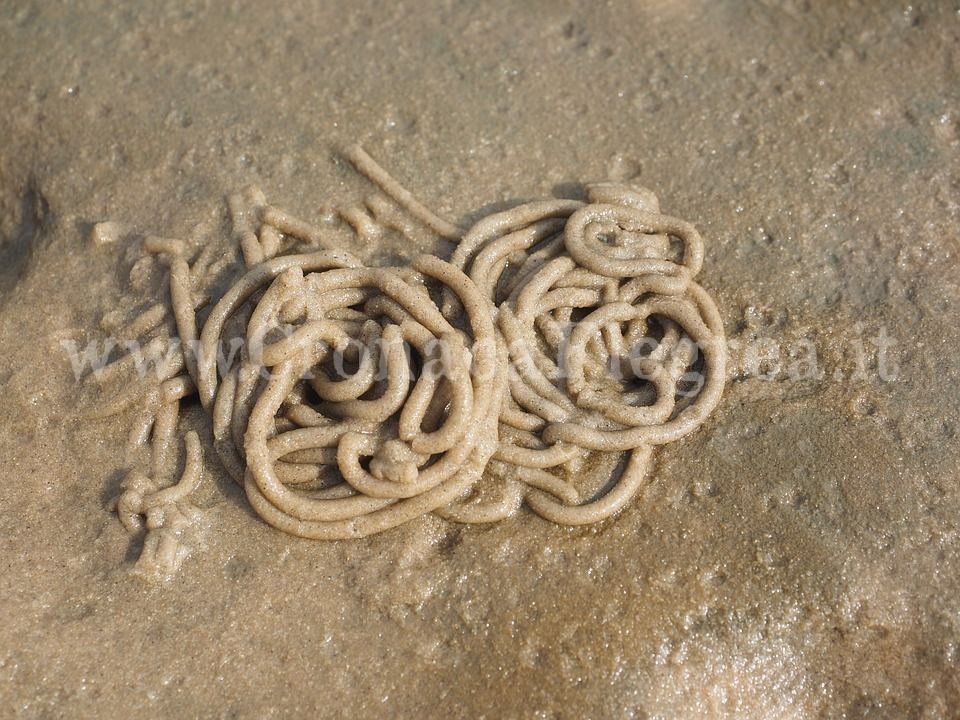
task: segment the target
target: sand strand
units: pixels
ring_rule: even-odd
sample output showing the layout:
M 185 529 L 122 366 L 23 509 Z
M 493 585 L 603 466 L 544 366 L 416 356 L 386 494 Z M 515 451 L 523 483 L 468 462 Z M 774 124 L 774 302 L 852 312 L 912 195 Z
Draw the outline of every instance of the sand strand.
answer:
M 449 260 L 424 254 L 405 267 L 366 267 L 350 254 L 330 249 L 291 254 L 297 243 L 325 247 L 324 231 L 268 203 L 260 189 L 250 187 L 228 198 L 233 228 L 226 253 L 235 258 L 232 284 L 211 297 L 216 253 L 204 247 L 191 267 L 183 241 L 150 237 L 143 247 L 166 263 L 169 302 L 157 302 L 127 326 L 130 335 L 142 335 L 172 318 L 179 344 L 167 374 L 135 380 L 97 412 L 101 416 L 141 405 L 131 436 L 132 454 L 152 436 L 150 475 L 130 469 L 116 508 L 127 528 L 148 527 L 141 565 L 170 570 L 180 561 L 185 530 L 196 516 L 187 499 L 199 481 L 201 458 L 197 433 L 186 434 L 187 461 L 179 482 L 169 484 L 181 400 L 195 393 L 212 423 L 213 446 L 227 472 L 244 487 L 252 507 L 265 521 L 287 533 L 316 539 L 361 538 L 431 512 L 456 522 L 488 523 L 515 515 L 524 502 L 535 514 L 558 524 L 579 525 L 600 522 L 627 507 L 649 476 L 653 448 L 696 430 L 717 405 L 723 388 L 726 357 L 722 323 L 711 297 L 693 281 L 703 263 L 703 241 L 690 223 L 661 214 L 653 192 L 612 182 L 587 185 L 587 202 L 555 199 L 530 202 L 483 218 L 465 233 L 425 207 L 356 145 L 344 153 L 354 166 L 409 215 L 444 238 L 460 240 Z M 383 197 L 367 202 L 374 215 L 345 215 L 360 237 L 378 237 L 387 230 L 412 231 Z M 584 482 L 581 468 L 605 455 L 618 468 L 612 477 Z M 100 385 L 117 383 L 134 363 L 124 356 L 100 373 Z M 159 353 L 160 332 L 147 346 L 154 361 Z

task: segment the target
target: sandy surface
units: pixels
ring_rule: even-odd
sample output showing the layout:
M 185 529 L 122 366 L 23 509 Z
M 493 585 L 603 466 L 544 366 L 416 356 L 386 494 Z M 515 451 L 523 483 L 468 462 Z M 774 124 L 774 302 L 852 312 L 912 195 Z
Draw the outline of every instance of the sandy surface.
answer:
M 0 715 L 32 717 L 270 717 L 275 716 L 614 717 L 946 718 L 960 715 L 960 458 L 958 226 L 960 219 L 960 17 L 955 3 L 715 1 L 465 3 L 431 3 L 229 3 L 125 9 L 115 2 L 2 3 L 0 14 L 0 501 Z M 824 378 L 792 381 L 786 357 L 777 379 L 762 379 L 750 362 L 737 361 L 722 405 L 696 434 L 657 453 L 654 481 L 621 517 L 591 529 L 560 529 L 525 512 L 510 522 L 476 529 L 427 518 L 365 541 L 318 543 L 285 536 L 260 522 L 210 454 L 200 500 L 208 509 L 205 540 L 166 585 L 143 584 L 128 573 L 139 549 L 105 506 L 116 491 L 127 418 L 91 423 L 76 418 L 90 398 L 79 390 L 59 341 L 92 339 L 101 315 L 128 300 L 128 239 L 100 248 L 89 242 L 92 223 L 115 219 L 137 234 L 184 235 L 225 232 L 224 195 L 252 181 L 262 186 L 272 201 L 314 219 L 331 204 L 357 202 L 371 188 L 335 155 L 335 148 L 359 140 L 434 207 L 467 222 L 493 203 L 575 192 L 581 180 L 632 177 L 657 191 L 665 210 L 695 222 L 708 242 L 702 282 L 715 296 L 732 339 L 769 338 L 784 349 L 805 338 L 815 342 Z M 435 244 L 363 247 L 343 228 L 342 243 L 368 258 L 408 257 Z M 892 338 L 896 380 L 883 380 L 873 340 L 883 326 Z

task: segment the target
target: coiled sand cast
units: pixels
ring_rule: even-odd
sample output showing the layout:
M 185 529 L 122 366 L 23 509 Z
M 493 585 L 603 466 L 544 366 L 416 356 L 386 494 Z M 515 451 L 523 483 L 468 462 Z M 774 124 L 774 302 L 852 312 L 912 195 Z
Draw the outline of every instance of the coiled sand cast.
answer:
M 157 361 L 157 372 L 134 377 L 129 354 L 94 373 L 102 387 L 130 382 L 97 410 L 100 417 L 137 407 L 129 448 L 150 447 L 149 471 L 132 460 L 115 507 L 128 529 L 148 529 L 138 569 L 163 574 L 173 571 L 185 553 L 184 534 L 200 511 L 188 500 L 201 478 L 201 444 L 195 431 L 185 434 L 186 458 L 179 481 L 174 472 L 180 400 L 196 394 L 212 425 L 213 445 L 227 471 L 245 490 L 253 509 L 272 526 L 296 536 L 321 539 L 358 538 L 391 528 L 429 512 L 463 523 L 490 523 L 514 515 L 523 504 L 549 521 L 570 525 L 593 524 L 618 512 L 637 494 L 649 469 L 652 448 L 694 432 L 718 403 L 725 378 L 725 341 L 720 316 L 710 296 L 694 281 L 703 261 L 703 240 L 691 224 L 660 213 L 657 198 L 647 190 L 606 182 L 586 186 L 587 202 L 553 199 L 531 202 L 485 217 L 466 232 L 428 210 L 358 147 L 346 151 L 351 162 L 417 223 L 457 244 L 450 259 L 421 255 L 406 267 L 366 267 L 352 255 L 324 246 L 324 231 L 271 206 L 254 187 L 229 199 L 234 237 L 191 254 L 183 241 L 146 238 L 144 254 L 167 265 L 167 296 L 112 333 L 121 341 L 137 340 L 142 359 Z M 377 221 L 352 207 L 340 215 L 363 233 Z M 366 204 L 378 219 L 389 203 L 379 195 Z

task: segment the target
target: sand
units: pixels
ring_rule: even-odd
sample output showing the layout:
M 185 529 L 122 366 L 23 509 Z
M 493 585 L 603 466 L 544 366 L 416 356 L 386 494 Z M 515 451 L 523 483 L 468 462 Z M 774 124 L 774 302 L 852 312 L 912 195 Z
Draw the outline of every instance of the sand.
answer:
M 658 0 L 644 3 L 466 3 L 446 2 L 153 5 L 6 3 L 0 10 L 0 496 L 0 715 L 30 717 L 267 717 L 280 716 L 945 718 L 960 715 L 960 458 L 958 226 L 960 219 L 960 91 L 957 7 L 952 3 Z M 509 522 L 472 528 L 429 517 L 366 540 L 325 543 L 291 538 L 260 522 L 209 452 L 198 502 L 206 508 L 205 534 L 173 580 L 153 585 L 130 576 L 139 547 L 106 507 L 117 491 L 128 417 L 96 422 L 79 419 L 94 399 L 77 385 L 61 341 L 94 339 L 102 314 L 128 303 L 133 239 L 149 233 L 198 239 L 227 231 L 225 195 L 255 181 L 278 204 L 315 221 L 372 191 L 335 151 L 358 140 L 433 208 L 465 223 L 507 203 L 553 194 L 575 196 L 584 180 L 631 179 L 655 190 L 665 211 L 695 222 L 708 244 L 701 282 L 717 300 L 730 338 L 746 346 L 759 338 L 785 350 L 815 346 L 821 378 L 786 356 L 779 364 L 740 353 L 720 406 L 698 432 L 657 452 L 652 483 L 619 518 L 585 529 L 558 528 L 525 511 Z M 445 247 L 427 233 L 415 244 L 390 234 L 379 245 L 362 244 L 345 226 L 330 226 L 331 238 L 370 261 L 400 260 Z M 875 341 L 882 328 L 895 343 L 881 354 Z M 185 424 L 203 430 L 203 416 L 194 409 Z

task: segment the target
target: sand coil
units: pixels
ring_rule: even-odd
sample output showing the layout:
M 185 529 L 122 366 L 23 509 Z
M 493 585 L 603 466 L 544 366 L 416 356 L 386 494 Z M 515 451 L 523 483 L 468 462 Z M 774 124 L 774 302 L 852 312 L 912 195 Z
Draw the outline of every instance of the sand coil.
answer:
M 127 528 L 148 527 L 140 569 L 166 574 L 182 559 L 181 535 L 199 511 L 188 501 L 201 476 L 201 446 L 196 433 L 188 433 L 182 477 L 173 483 L 180 401 L 196 394 L 210 422 L 215 449 L 225 469 L 245 490 L 251 506 L 265 521 L 286 533 L 317 539 L 355 538 L 377 533 L 430 512 L 457 522 L 480 523 L 506 519 L 526 503 L 535 513 L 558 524 L 595 524 L 624 508 L 644 485 L 654 447 L 678 439 L 699 427 L 720 400 L 725 372 L 725 339 L 717 307 L 694 279 L 703 264 L 703 242 L 691 224 L 662 214 L 651 192 L 608 182 L 586 186 L 586 200 L 542 200 L 484 217 L 466 232 L 426 208 L 357 146 L 346 157 L 416 222 L 458 244 L 449 260 L 425 254 L 403 267 L 369 267 L 348 253 L 324 247 L 325 231 L 270 205 L 255 187 L 228 199 L 234 235 L 226 241 L 238 256 L 207 246 L 192 255 L 182 241 L 147 238 L 142 249 L 165 267 L 165 294 L 114 334 L 141 342 L 141 352 L 158 370 L 136 379 L 97 409 L 100 416 L 138 408 L 130 439 L 130 466 L 116 508 Z M 114 385 L 130 375 L 130 357 L 121 357 L 95 374 L 100 385 Z M 611 473 L 589 487 L 579 480 L 584 467 L 607 466 Z M 150 472 L 136 470 L 136 450 L 150 446 Z

